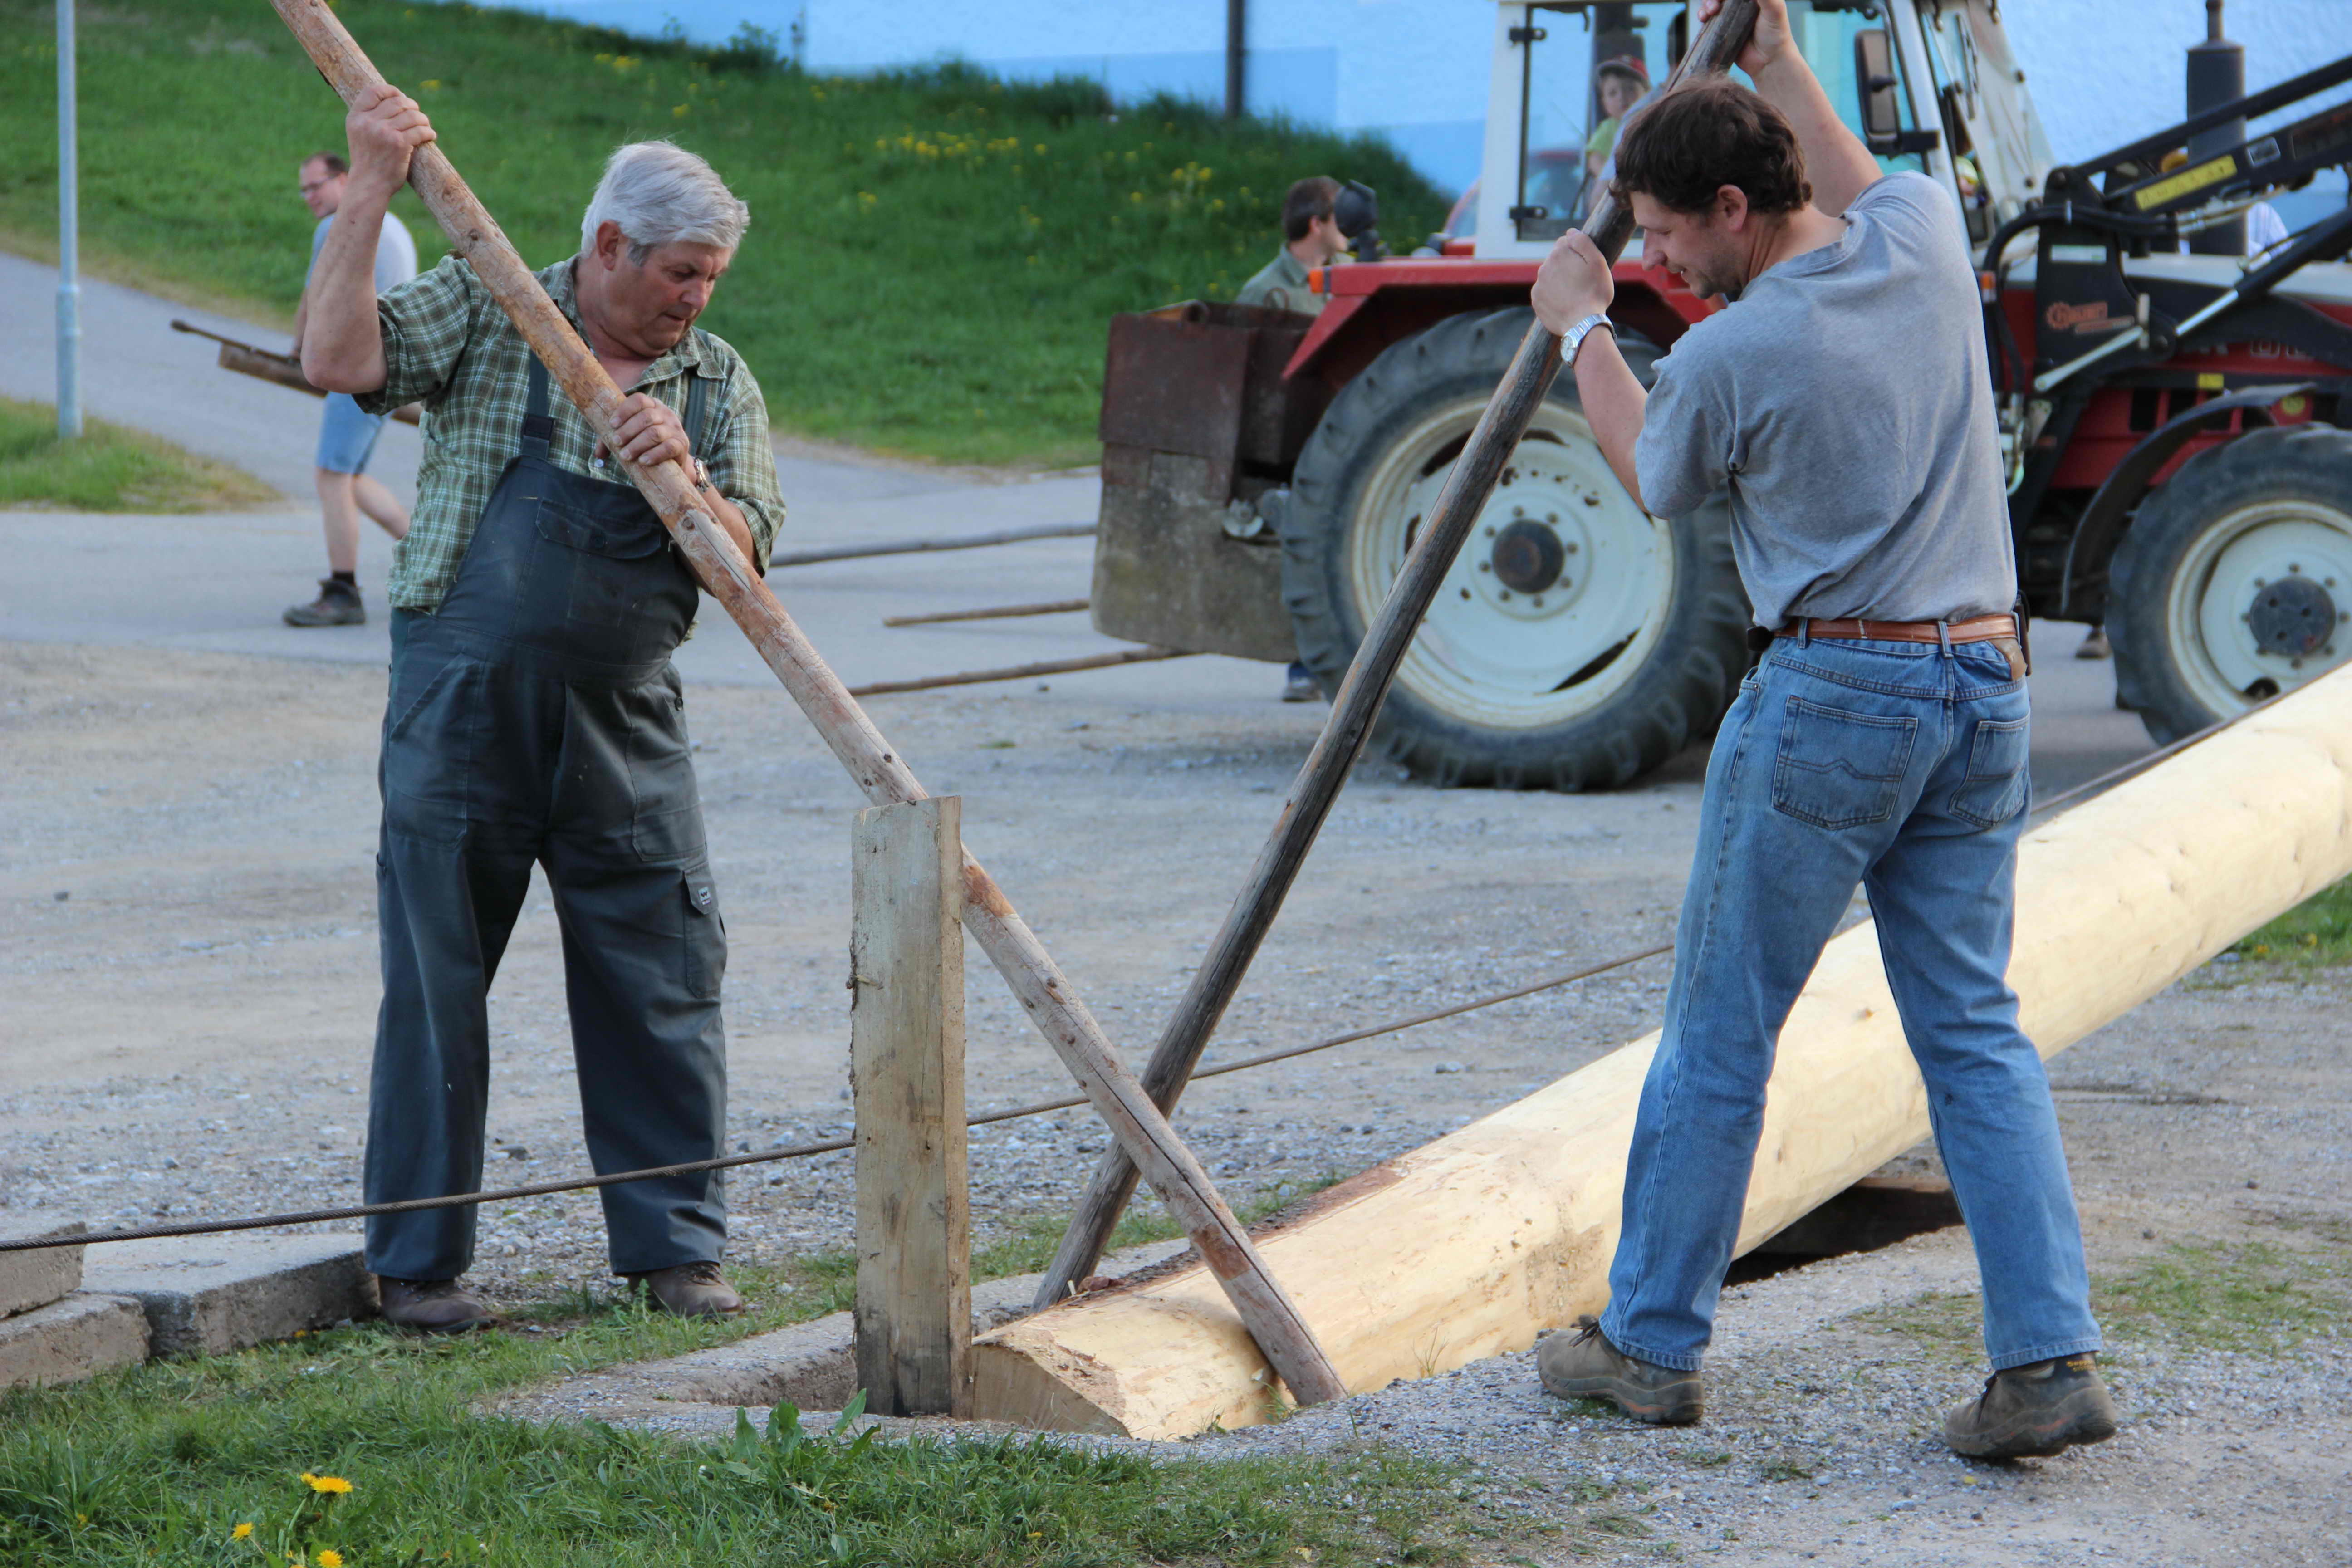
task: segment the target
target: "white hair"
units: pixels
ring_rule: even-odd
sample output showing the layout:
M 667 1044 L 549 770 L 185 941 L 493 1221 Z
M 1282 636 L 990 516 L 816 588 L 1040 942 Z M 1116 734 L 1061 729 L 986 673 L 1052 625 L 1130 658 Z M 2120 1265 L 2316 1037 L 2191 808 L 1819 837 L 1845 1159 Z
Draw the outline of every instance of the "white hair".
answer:
M 613 221 L 629 243 L 630 263 L 641 267 L 653 247 L 680 242 L 713 245 L 730 250 L 738 247 L 750 220 L 749 206 L 732 195 L 712 167 L 699 156 L 664 140 L 622 145 L 613 153 L 583 218 L 581 254 L 593 253 L 600 226 Z

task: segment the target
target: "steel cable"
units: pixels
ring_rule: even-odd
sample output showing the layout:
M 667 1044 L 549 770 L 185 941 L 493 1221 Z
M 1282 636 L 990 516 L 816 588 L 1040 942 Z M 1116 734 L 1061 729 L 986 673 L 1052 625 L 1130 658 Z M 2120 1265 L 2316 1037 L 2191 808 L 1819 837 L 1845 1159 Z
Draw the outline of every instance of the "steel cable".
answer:
M 0 1239 L 0 1254 L 78 1246 L 316 1224 L 437 1208 L 509 1201 L 840 1152 L 856 1146 L 852 1136 L 628 1172 L 450 1195 L 220 1220 L 144 1226 L 75 1237 Z M 1234 1073 L 1397 1032 L 1570 984 L 1674 951 L 1671 941 L 1516 988 L 1407 1018 L 1201 1069 L 1193 1079 Z M 2138 773 L 2273 705 L 2287 694 L 2282 691 L 2227 720 L 2219 721 L 2033 805 L 2030 813 L 2037 816 Z M 1084 1106 L 1088 1100 L 1080 1095 L 976 1114 L 966 1124 L 974 1127 Z

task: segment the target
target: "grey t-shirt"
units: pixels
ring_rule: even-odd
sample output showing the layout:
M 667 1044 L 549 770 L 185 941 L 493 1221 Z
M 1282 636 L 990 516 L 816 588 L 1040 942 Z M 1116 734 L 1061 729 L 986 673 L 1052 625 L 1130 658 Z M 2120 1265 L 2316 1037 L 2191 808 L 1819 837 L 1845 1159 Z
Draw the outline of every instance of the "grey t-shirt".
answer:
M 1719 487 L 1730 489 L 1735 555 L 1759 625 L 1776 628 L 1797 617 L 1929 621 L 2009 611 L 2015 602 L 2015 574 L 1977 280 L 1954 200 L 1927 176 L 1902 172 L 1874 182 L 1849 206 L 1842 239 L 1768 268 L 1728 308 L 1693 326 L 1661 361 L 1634 457 L 1644 504 L 1656 516 L 1683 516 Z
M 374 269 L 374 288 L 379 298 L 397 285 L 414 279 L 417 271 L 416 251 L 413 237 L 396 216 L 386 213 L 381 228 Z M 331 215 L 319 220 L 314 231 L 311 251 L 312 268 L 334 219 Z

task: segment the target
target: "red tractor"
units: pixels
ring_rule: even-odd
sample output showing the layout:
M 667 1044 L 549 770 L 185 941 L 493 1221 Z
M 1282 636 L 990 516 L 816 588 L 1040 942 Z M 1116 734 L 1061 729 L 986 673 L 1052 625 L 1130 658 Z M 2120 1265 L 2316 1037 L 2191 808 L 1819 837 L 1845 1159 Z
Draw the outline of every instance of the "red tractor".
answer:
M 2260 199 L 2352 161 L 2352 105 L 2338 104 L 2251 138 L 2245 125 L 2352 79 L 2350 57 L 2078 165 L 2052 159 L 1991 0 L 1790 0 L 1798 44 L 1885 167 L 1920 169 L 1948 187 L 1979 246 L 2021 581 L 2035 615 L 2108 628 L 2122 697 L 2159 741 L 2190 732 L 2352 656 L 2352 207 L 2252 257 L 2182 250 L 2243 247 L 2233 230 Z M 1158 646 L 1307 664 L 1328 692 L 1338 682 L 1529 320 L 1525 299 L 1540 258 L 1599 188 L 1580 157 L 1599 111 L 1596 67 L 1631 56 L 1663 82 L 1690 34 L 1684 0 L 1559 0 L 1499 5 L 1487 135 L 1473 234 L 1317 275 L 1327 306 L 1316 318 L 1196 301 L 1112 321 L 1101 420 L 1105 463 L 1091 606 L 1102 632 Z M 1625 784 L 1714 728 L 1745 668 L 1748 607 L 1731 561 L 1725 497 L 1679 519 L 1645 516 L 1608 471 L 1564 375 L 1555 384 L 1401 667 L 1374 737 L 1386 755 L 1435 784 L 1575 789 Z M 1711 305 L 1630 258 L 1618 267 L 1614 318 L 1626 355 L 1642 374 Z

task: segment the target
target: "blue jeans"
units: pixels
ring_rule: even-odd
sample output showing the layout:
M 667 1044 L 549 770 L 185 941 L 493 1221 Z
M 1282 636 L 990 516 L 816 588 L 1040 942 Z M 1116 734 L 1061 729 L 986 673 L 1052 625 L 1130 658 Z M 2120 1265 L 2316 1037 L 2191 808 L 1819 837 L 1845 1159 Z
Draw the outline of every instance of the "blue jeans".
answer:
M 1780 639 L 1742 686 L 1714 745 L 1662 1037 L 1639 1104 L 1603 1333 L 1622 1352 L 1667 1368 L 1697 1369 L 1740 1223 L 1779 1032 L 1859 883 L 1866 889 L 1893 995 L 1928 1093 L 1932 1127 L 1979 1260 L 1986 1348 L 1996 1370 L 2100 1348 L 2080 1232 L 2045 1068 L 2017 1024 L 2018 1000 L 2008 986 L 2016 847 L 2027 811 L 2028 696 L 1993 646 Z

